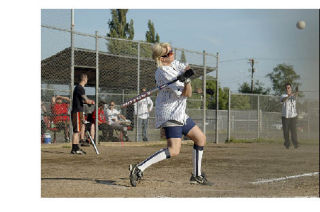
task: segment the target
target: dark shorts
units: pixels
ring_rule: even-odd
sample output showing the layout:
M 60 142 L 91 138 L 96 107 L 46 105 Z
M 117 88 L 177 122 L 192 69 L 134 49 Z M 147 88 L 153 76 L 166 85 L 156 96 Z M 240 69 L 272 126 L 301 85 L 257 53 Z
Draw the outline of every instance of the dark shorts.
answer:
M 72 118 L 73 132 L 78 133 L 76 132 L 80 132 L 82 124 L 84 124 L 84 113 L 82 112 L 75 112 L 77 113 L 72 113 L 71 118 Z
M 182 126 L 164 127 L 165 133 L 167 139 L 172 138 L 182 138 L 182 135 L 184 135 L 186 136 L 192 128 L 196 125 L 193 120 L 189 117 L 186 121 L 186 124 Z
M 91 113 L 90 112 L 87 116 L 87 121 L 93 124 L 95 124 L 95 119 L 93 119 L 93 114 Z

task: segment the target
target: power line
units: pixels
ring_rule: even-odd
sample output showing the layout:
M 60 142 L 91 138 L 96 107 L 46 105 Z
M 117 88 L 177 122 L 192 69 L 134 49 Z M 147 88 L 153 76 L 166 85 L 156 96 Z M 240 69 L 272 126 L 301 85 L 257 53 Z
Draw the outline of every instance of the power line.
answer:
M 263 60 L 313 60 L 316 58 L 258 58 L 256 59 Z
M 315 90 L 305 91 L 302 90 L 298 92 L 311 92 L 318 93 L 320 91 Z
M 233 59 L 223 60 L 219 61 L 219 63 L 227 62 L 238 61 L 244 60 L 248 60 L 248 58 L 241 58 L 237 59 Z
M 283 60 L 315 60 L 315 58 L 266 58 L 260 57 L 262 58 L 257 58 L 255 59 L 262 60 L 269 60 L 273 61 L 272 60 L 276 61 Z M 223 60 L 219 61 L 219 63 L 229 62 L 238 61 L 247 60 L 250 58 L 233 58 L 235 59 L 231 59 Z

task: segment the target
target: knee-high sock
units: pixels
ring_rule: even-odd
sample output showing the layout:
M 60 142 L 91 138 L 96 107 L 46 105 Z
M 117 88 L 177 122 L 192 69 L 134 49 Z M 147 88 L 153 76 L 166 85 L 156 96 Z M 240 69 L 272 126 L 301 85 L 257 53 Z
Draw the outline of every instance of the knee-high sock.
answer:
M 163 148 L 165 149 L 162 149 L 152 155 L 140 163 L 139 162 L 138 167 L 142 172 L 147 168 L 153 164 L 154 164 L 168 158 L 170 158 L 170 154 L 168 148 Z
M 203 146 L 198 146 L 195 144 L 194 143 L 193 150 L 192 158 L 193 164 L 193 175 L 196 176 L 200 176 L 201 174 L 201 167 L 203 151 Z

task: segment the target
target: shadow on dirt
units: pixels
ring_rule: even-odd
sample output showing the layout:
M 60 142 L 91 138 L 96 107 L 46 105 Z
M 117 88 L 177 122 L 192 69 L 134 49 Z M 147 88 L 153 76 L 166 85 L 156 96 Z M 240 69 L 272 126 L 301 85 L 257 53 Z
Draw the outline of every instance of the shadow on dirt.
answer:
M 66 154 L 66 152 L 54 151 L 41 150 L 41 152 L 46 153 L 59 154 Z
M 117 182 L 113 180 L 102 180 L 86 178 L 41 178 L 41 180 L 64 180 L 81 181 L 93 181 L 99 184 L 109 185 L 114 186 L 127 187 L 131 187 L 126 185 L 117 184 Z

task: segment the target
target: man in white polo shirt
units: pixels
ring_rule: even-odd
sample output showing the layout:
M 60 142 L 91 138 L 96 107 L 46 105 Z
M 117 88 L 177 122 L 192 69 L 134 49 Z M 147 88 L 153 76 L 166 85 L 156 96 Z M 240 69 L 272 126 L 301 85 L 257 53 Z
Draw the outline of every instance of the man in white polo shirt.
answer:
M 290 83 L 286 83 L 285 87 L 286 89 L 286 94 L 281 95 L 280 101 L 282 105 L 282 125 L 285 142 L 284 141 L 284 145 L 288 150 L 290 146 L 289 134 L 289 130 L 291 133 L 291 138 L 294 148 L 298 148 L 298 145 L 296 127 L 297 114 L 296 105 L 296 99 L 298 92 L 292 93 L 292 88 Z
M 146 98 L 134 104 L 134 107 L 135 115 L 137 115 L 138 119 L 138 125 L 142 132 L 143 141 L 148 141 L 147 134 L 148 125 L 148 121 L 149 113 L 152 111 L 153 107 L 153 103 L 150 97 L 146 97 Z M 142 88 L 141 91 L 142 93 L 146 92 L 146 88 Z

